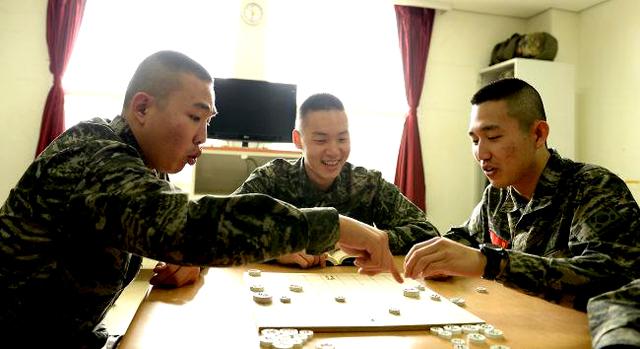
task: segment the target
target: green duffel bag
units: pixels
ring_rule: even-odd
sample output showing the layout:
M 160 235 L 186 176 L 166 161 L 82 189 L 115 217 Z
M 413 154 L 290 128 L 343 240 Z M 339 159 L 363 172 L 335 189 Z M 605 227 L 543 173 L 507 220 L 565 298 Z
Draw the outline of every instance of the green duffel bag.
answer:
M 553 60 L 556 56 L 558 49 L 558 40 L 550 34 L 545 32 L 536 32 L 523 35 L 519 41 L 516 50 L 515 56 L 518 57 L 545 60 Z
M 511 37 L 495 45 L 493 49 L 491 54 L 490 65 L 492 65 L 516 57 L 516 53 L 519 41 L 520 41 L 522 36 L 518 33 L 514 33 Z

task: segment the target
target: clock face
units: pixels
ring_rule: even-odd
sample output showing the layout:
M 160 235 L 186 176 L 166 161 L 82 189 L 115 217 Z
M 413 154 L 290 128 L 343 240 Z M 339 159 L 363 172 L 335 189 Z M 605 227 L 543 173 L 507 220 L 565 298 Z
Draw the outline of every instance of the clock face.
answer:
M 251 25 L 255 25 L 259 24 L 262 19 L 263 15 L 263 10 L 261 6 L 257 3 L 253 2 L 249 2 L 244 6 L 242 14 L 242 18 L 246 23 Z

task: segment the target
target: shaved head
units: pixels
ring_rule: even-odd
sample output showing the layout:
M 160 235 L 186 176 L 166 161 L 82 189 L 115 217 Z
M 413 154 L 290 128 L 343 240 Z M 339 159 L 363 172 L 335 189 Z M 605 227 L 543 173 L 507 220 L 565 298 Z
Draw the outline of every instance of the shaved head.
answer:
M 179 78 L 181 74 L 185 73 L 194 75 L 199 79 L 206 82 L 212 82 L 212 78 L 205 68 L 195 61 L 187 56 L 181 53 L 173 51 L 160 51 L 151 55 L 141 62 L 129 83 L 125 96 L 123 107 L 123 111 L 126 109 L 132 98 L 137 92 L 144 92 L 155 97 L 159 103 L 163 103 L 168 95 L 181 87 Z
M 478 105 L 487 101 L 498 101 L 503 100 L 507 103 L 508 116 L 517 119 L 522 130 L 528 130 L 536 120 L 546 120 L 546 116 L 542 100 L 540 95 L 531 85 L 524 81 L 516 78 L 505 78 L 494 82 L 482 88 L 471 98 L 471 105 Z
M 302 104 L 299 109 L 298 116 L 296 120 L 296 130 L 301 131 L 304 122 L 310 112 L 317 111 L 326 111 L 335 110 L 344 112 L 345 110 L 343 105 L 341 101 L 335 96 L 331 94 L 327 93 L 319 93 L 311 96 L 306 99 Z

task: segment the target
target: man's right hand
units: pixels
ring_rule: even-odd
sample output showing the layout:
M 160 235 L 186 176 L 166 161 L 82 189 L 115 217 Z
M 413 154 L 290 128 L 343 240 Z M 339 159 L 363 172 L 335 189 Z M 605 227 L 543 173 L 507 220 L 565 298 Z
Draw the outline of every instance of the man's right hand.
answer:
M 313 267 L 319 265 L 324 268 L 326 260 L 326 254 L 318 256 L 306 254 L 305 250 L 293 253 L 281 256 L 282 257 L 277 258 L 277 262 L 281 264 L 289 265 L 296 264 L 301 268 L 305 269 Z
M 340 236 L 338 244 L 341 249 L 348 254 L 356 256 L 355 264 L 359 267 L 359 272 L 368 275 L 374 275 L 383 272 L 390 272 L 399 283 L 403 283 L 403 279 L 394 263 L 393 257 L 389 248 L 388 237 L 387 233 L 371 226 L 348 217 L 339 215 L 340 229 Z

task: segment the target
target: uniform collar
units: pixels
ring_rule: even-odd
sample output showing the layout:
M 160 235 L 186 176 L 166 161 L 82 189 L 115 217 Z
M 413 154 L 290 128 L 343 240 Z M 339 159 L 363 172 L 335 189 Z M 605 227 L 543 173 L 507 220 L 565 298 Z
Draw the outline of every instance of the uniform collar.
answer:
M 307 195 L 311 195 L 314 197 L 325 197 L 334 193 L 340 192 L 340 189 L 348 185 L 349 181 L 349 168 L 351 167 L 350 163 L 346 162 L 337 178 L 334 181 L 329 188 L 325 191 L 320 190 L 319 188 L 315 186 L 308 176 L 304 166 L 304 157 L 301 157 L 297 162 L 298 169 L 301 183 L 303 183 L 303 192 Z
M 565 162 L 555 149 L 549 149 L 550 156 L 544 169 L 540 177 L 533 196 L 532 201 L 534 205 L 532 208 L 535 209 L 545 207 L 551 204 L 552 199 L 557 192 L 561 180 Z
M 147 163 L 144 157 L 144 154 L 131 129 L 126 119 L 121 115 L 119 115 L 110 122 L 109 126 L 114 132 L 117 136 L 121 138 L 124 143 L 131 146 L 136 149 L 145 164 Z
M 517 193 L 511 186 L 506 190 L 511 200 L 506 200 L 501 209 L 504 212 L 513 212 L 519 209 L 523 209 L 527 212 L 538 210 L 550 205 L 554 196 L 557 191 L 559 183 L 561 179 L 563 170 L 563 160 L 556 150 L 549 148 L 550 156 L 540 177 L 531 200 L 528 200 Z

